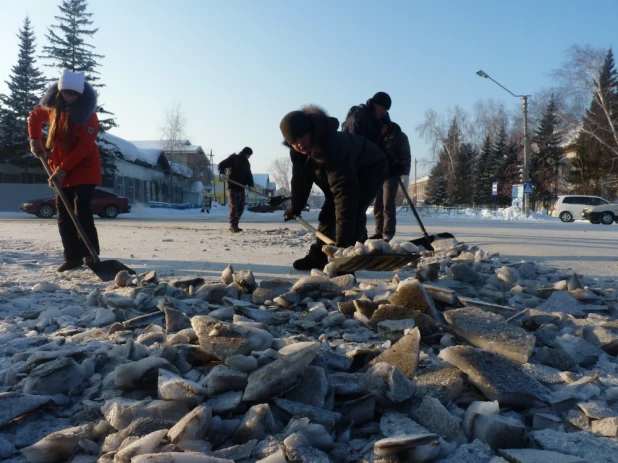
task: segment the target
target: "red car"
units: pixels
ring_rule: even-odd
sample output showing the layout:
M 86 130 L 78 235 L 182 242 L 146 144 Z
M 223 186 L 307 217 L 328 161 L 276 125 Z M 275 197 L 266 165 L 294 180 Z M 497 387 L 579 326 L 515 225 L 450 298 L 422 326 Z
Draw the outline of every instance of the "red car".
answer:
M 95 189 L 91 205 L 93 213 L 98 215 L 103 218 L 115 218 L 121 213 L 129 213 L 131 208 L 128 198 L 118 196 L 100 189 Z M 36 215 L 42 218 L 52 218 L 56 213 L 56 202 L 54 198 L 47 198 L 28 201 L 21 204 L 20 211 Z
M 246 209 L 251 212 L 255 212 L 264 213 L 268 212 L 273 213 L 276 209 L 267 202 L 259 202 L 258 204 L 251 206 L 250 206 Z

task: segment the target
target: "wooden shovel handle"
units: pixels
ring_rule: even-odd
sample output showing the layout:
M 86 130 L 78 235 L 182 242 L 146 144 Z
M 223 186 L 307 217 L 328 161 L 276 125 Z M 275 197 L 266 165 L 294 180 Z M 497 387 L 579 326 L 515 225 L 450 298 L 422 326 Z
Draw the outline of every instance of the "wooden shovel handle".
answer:
M 299 223 L 306 229 L 324 242 L 329 245 L 335 245 L 336 243 L 326 235 L 319 231 L 307 222 L 300 217 L 296 215 L 295 220 Z
M 63 203 L 79 234 L 91 255 L 93 257 L 94 263 L 100 263 L 100 259 L 93 245 L 75 214 L 73 209 L 73 205 L 69 203 L 69 202 L 61 187 L 55 179 L 52 183 L 58 195 Z M 50 178 L 53 174 L 47 162 L 44 158 L 39 158 L 41 161 L 45 170 Z

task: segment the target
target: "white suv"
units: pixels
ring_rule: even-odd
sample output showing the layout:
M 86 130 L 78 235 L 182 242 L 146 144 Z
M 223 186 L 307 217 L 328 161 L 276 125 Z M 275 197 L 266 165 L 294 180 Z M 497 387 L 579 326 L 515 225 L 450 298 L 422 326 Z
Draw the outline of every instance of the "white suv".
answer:
M 572 222 L 577 218 L 581 220 L 583 209 L 607 204 L 610 202 L 598 196 L 572 195 L 560 195 L 554 205 L 551 215 L 559 218 L 564 222 Z
M 606 204 L 590 208 L 585 208 L 582 213 L 582 218 L 589 221 L 593 224 L 599 224 L 610 225 L 614 222 L 618 223 L 618 204 L 614 203 L 615 204 Z

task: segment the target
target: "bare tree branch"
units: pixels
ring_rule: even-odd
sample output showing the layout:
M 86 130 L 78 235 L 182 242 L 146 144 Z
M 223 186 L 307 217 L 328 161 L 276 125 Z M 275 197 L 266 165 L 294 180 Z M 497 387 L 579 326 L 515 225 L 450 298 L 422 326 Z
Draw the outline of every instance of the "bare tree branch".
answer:
M 288 193 L 291 192 L 292 163 L 289 156 L 284 156 L 279 158 L 278 158 L 270 165 L 269 172 L 275 181 L 279 189 L 285 189 Z

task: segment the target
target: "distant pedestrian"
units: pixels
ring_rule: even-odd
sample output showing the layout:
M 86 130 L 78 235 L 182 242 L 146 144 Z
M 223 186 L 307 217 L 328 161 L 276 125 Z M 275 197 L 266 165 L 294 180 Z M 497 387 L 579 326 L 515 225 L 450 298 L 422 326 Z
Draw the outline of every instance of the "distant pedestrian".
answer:
M 202 200 L 202 206 L 201 211 L 202 213 L 206 211 L 208 213 L 210 213 L 210 211 L 212 203 L 212 198 L 206 193 L 204 193 Z
M 218 170 L 220 175 L 228 172 L 227 178 L 243 185 L 243 187 L 229 181 L 227 181 L 230 230 L 233 234 L 243 231 L 239 227 L 239 221 L 244 211 L 245 203 L 245 187 L 254 188 L 254 183 L 249 160 L 254 151 L 249 147 L 245 147 L 240 153 L 231 155 L 218 165 Z
M 325 200 L 318 218 L 319 223 L 318 230 L 335 241 L 337 246 L 344 247 L 352 245 L 357 241 L 366 241 L 366 211 L 384 181 L 388 172 L 388 162 L 384 152 L 364 137 L 337 131 L 339 124 L 337 119 L 329 116 L 318 106 L 308 106 L 299 111 L 290 112 L 281 120 L 280 129 L 285 140 L 284 144 L 290 148 L 290 156 L 292 163 L 291 204 L 284 213 L 285 221 L 292 220 L 303 211 L 314 183 L 324 192 Z M 293 263 L 294 269 L 301 270 L 321 269 L 327 264 L 327 258 L 321 249 L 324 242 L 317 238 L 316 243 L 311 246 L 307 255 Z
M 382 187 L 377 194 L 374 206 L 375 230 L 375 234 L 370 237 L 372 239 L 383 239 L 390 242 L 396 233 L 396 198 L 398 190 L 400 177 L 399 175 L 389 175 Z M 393 157 L 401 164 L 402 168 L 401 175 L 408 176 L 410 171 L 411 161 L 411 155 L 409 141 L 407 137 L 398 124 L 391 122 L 390 118 L 387 113 L 383 120 L 383 132 L 385 144 L 385 148 L 389 153 Z
M 67 198 L 73 205 L 73 209 L 97 253 L 100 252 L 97 232 L 90 204 L 92 199 L 95 186 L 101 184 L 102 178 L 99 150 L 96 141 L 98 130 L 98 121 L 96 113 L 97 99 L 95 91 L 85 80 L 84 73 L 64 70 L 58 82 L 51 85 L 42 99 L 39 106 L 31 112 L 28 121 L 28 130 L 30 138 L 31 152 L 40 159 L 46 159 L 46 148 L 51 150 L 51 155 L 47 161 L 53 173 L 49 180 L 51 186 L 53 181 L 58 182 Z M 56 204 L 58 215 L 58 226 L 64 250 L 64 263 L 57 268 L 58 273 L 84 265 L 84 258 L 87 264 L 94 262 L 85 244 L 79 237 L 78 232 L 64 204 L 56 192 Z M 44 123 L 49 123 L 46 147 L 42 141 L 42 127 Z

